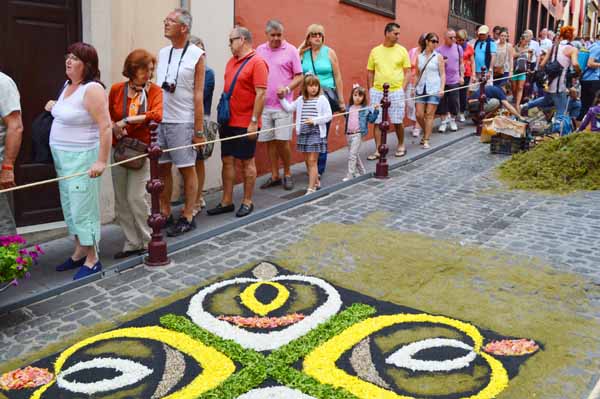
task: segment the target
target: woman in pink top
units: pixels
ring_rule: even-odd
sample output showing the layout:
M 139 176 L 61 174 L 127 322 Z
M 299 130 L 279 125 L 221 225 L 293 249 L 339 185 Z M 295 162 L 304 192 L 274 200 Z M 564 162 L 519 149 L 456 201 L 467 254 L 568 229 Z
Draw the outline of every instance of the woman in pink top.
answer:
M 409 55 L 411 66 L 411 74 L 410 81 L 407 87 L 408 98 L 406 101 L 406 117 L 414 123 L 412 133 L 413 137 L 419 137 L 421 132 L 420 126 L 417 122 L 416 113 L 416 106 L 414 98 L 414 91 L 416 82 L 417 70 L 417 60 L 418 56 L 421 52 L 420 48 L 425 39 L 425 34 L 421 34 L 419 38 L 417 47 L 415 47 L 409 50 Z

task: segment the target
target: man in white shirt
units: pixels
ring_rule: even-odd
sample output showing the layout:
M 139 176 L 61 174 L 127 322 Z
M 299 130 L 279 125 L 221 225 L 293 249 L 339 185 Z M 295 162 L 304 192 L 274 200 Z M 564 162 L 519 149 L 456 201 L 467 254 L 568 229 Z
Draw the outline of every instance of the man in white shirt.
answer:
M 547 53 L 552 47 L 553 43 L 552 42 L 548 37 L 548 29 L 545 28 L 540 31 L 539 36 L 540 43 L 540 47 L 542 51 Z
M 4 73 L 0 72 L 0 115 L 0 161 L 1 165 L 0 178 L 0 189 L 5 189 L 15 186 L 14 168 L 14 164 L 21 146 L 23 128 L 21 116 L 20 97 L 17 87 L 14 81 Z M 0 236 L 16 234 L 15 222 L 8 201 L 7 194 L 0 194 Z
M 171 41 L 171 45 L 160 50 L 157 69 L 157 84 L 163 88 L 163 119 L 158 131 L 158 143 L 163 150 L 183 146 L 205 142 L 203 96 L 205 73 L 205 58 L 204 51 L 189 41 L 192 17 L 186 9 L 174 9 L 163 22 L 165 37 Z M 159 161 L 160 167 L 160 176 L 165 185 L 161 198 L 161 212 L 168 218 L 167 223 L 170 227 L 166 234 L 170 236 L 177 236 L 193 230 L 196 226 L 193 218 L 198 187 L 195 165 L 197 156 L 196 148 L 188 148 L 163 154 Z M 171 214 L 170 202 L 172 191 L 172 183 L 171 166 L 173 162 L 183 176 L 185 202 L 181 217 L 175 222 Z

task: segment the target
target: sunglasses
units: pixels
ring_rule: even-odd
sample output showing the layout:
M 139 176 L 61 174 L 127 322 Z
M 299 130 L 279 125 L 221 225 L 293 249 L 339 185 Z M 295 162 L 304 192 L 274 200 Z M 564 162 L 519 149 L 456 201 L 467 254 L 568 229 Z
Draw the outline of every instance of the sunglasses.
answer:
M 440 41 L 433 39 L 435 40 L 429 40 L 431 43 L 438 44 L 439 42 Z
M 234 41 L 241 38 L 239 35 L 238 37 L 234 37 L 229 39 L 229 43 L 230 45 L 233 44 Z
M 308 35 L 311 37 L 323 37 L 323 33 L 319 32 L 312 32 Z

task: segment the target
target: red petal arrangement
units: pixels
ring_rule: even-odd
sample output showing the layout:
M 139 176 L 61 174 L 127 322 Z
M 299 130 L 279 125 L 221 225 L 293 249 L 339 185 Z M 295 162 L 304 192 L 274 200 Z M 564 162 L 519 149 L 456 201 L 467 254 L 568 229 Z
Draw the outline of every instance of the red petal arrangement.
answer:
M 47 384 L 53 380 L 54 376 L 48 369 L 27 366 L 27 367 L 8 372 L 4 374 L 0 377 L 0 389 L 5 390 L 16 390 L 34 388 Z
M 218 317 L 219 320 L 226 321 L 231 323 L 237 326 L 249 328 L 271 329 L 286 326 L 297 323 L 305 318 L 304 314 L 294 313 L 292 314 L 280 317 L 253 317 L 231 316 L 226 316 L 222 315 Z
M 483 348 L 485 352 L 495 355 L 506 356 L 522 356 L 534 353 L 539 350 L 539 345 L 532 340 L 526 339 L 519 339 L 515 340 L 509 340 L 493 341 L 489 343 Z

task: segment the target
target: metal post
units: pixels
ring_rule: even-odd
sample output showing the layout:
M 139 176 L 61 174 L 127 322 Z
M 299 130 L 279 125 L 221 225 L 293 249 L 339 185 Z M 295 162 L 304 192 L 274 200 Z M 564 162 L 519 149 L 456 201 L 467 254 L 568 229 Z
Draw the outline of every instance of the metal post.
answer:
M 481 136 L 483 128 L 483 121 L 485 118 L 485 103 L 487 99 L 485 92 L 485 88 L 488 80 L 486 73 L 486 68 L 484 65 L 481 69 L 481 79 L 479 93 L 480 91 L 479 100 L 479 115 L 478 119 L 476 132 L 476 136 Z
M 381 144 L 378 150 L 380 156 L 376 167 L 375 178 L 382 179 L 388 178 L 388 171 L 389 167 L 387 163 L 386 156 L 388 152 L 387 139 L 387 135 L 389 130 L 390 124 L 388 116 L 389 114 L 389 107 L 391 106 L 391 102 L 389 99 L 389 84 L 385 83 L 383 86 L 383 97 L 381 101 L 382 115 L 382 121 L 379 128 L 381 135 Z
M 152 229 L 151 241 L 148 245 L 148 255 L 144 260 L 145 264 L 149 266 L 163 266 L 169 264 L 170 260 L 167 256 L 167 244 L 163 237 L 161 230 L 166 222 L 166 217 L 160 213 L 160 194 L 164 188 L 164 184 L 159 177 L 159 166 L 158 161 L 162 153 L 161 149 L 157 142 L 157 134 L 156 130 L 158 126 L 156 123 L 150 123 L 150 130 L 151 140 L 148 148 L 148 152 L 150 160 L 150 180 L 147 182 L 146 189 L 151 195 L 151 214 L 148 219 L 148 224 Z

